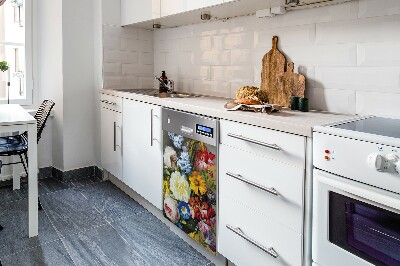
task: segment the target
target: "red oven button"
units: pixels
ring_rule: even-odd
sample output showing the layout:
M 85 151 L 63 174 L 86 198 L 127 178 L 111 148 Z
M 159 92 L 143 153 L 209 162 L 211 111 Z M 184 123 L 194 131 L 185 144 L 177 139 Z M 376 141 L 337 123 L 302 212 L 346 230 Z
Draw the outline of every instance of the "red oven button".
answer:
M 325 150 L 326 155 L 327 154 L 330 154 L 330 150 Z

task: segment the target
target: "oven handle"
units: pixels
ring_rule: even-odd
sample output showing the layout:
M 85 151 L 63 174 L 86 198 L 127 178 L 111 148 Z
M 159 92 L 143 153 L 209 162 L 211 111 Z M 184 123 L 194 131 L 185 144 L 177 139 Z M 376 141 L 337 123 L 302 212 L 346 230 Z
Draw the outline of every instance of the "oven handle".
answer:
M 386 191 L 382 189 L 376 188 L 362 183 L 358 183 L 355 186 L 355 181 L 347 180 L 343 178 L 339 177 L 317 170 L 317 180 L 322 183 L 334 188 L 348 193 L 364 199 L 370 201 L 392 208 L 396 210 L 400 210 L 400 199 L 398 195 L 392 192 Z

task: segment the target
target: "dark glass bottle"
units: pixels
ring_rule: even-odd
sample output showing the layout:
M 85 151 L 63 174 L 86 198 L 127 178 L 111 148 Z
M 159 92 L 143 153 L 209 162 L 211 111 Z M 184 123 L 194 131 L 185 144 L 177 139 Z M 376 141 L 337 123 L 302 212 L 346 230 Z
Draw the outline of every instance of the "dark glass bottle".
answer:
M 160 80 L 163 82 L 160 82 L 159 87 L 159 91 L 162 92 L 168 92 L 168 88 L 165 85 L 167 84 L 168 78 L 165 71 L 162 71 L 162 76 L 161 74 Z

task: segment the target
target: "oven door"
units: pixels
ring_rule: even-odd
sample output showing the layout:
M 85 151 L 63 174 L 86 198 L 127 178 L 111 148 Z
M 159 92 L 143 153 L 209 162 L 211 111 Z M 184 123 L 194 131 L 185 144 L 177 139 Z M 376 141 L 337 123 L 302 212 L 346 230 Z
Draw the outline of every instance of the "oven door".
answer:
M 318 170 L 314 170 L 313 207 L 313 231 L 312 254 L 314 262 L 322 266 L 339 265 L 400 265 L 400 196 L 396 194 L 343 178 Z

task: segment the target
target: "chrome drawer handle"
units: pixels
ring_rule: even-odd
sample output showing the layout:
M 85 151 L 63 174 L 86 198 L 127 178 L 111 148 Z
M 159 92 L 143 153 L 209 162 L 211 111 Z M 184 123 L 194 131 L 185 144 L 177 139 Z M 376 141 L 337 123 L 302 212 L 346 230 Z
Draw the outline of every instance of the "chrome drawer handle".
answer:
M 278 145 L 274 144 L 271 144 L 267 143 L 252 139 L 245 137 L 241 135 L 231 134 L 233 133 L 230 133 L 226 134 L 230 137 L 238 139 L 255 144 L 272 149 L 280 151 L 281 149 Z
M 259 248 L 274 258 L 278 258 L 278 255 L 275 250 L 271 247 L 269 248 L 265 247 L 261 244 L 247 236 L 246 236 L 240 228 L 235 228 L 227 224 L 226 227 L 227 228 L 241 237 Z
M 276 196 L 280 196 L 279 195 L 278 191 L 273 188 L 269 188 L 258 184 L 254 182 L 244 178 L 240 175 L 231 173 L 230 172 L 226 172 L 227 175 L 231 177 L 236 179 L 253 186 Z
M 113 102 L 106 100 L 101 100 L 102 103 L 113 105 L 118 105 L 114 102 Z

